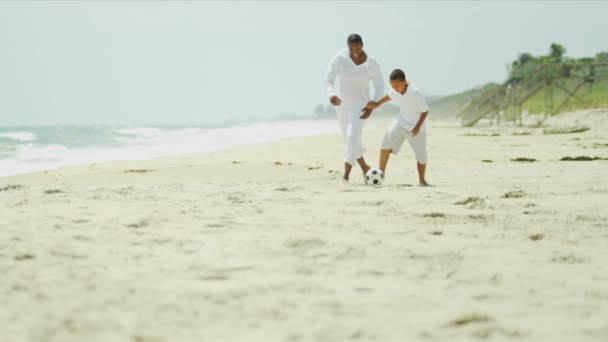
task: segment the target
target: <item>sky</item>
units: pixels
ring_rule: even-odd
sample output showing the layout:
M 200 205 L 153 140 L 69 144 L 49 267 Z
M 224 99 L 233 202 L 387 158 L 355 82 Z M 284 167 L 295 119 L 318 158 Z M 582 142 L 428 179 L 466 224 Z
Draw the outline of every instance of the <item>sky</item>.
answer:
M 322 82 L 328 63 L 336 53 L 346 47 L 346 38 L 351 33 L 358 33 L 363 37 L 366 52 L 378 60 L 386 77 L 394 67 L 404 69 L 409 80 L 428 95 L 447 95 L 489 82 L 503 82 L 506 77 L 506 67 L 521 51 L 544 55 L 553 41 L 566 45 L 568 57 L 594 56 L 598 51 L 608 51 L 608 1 L 504 1 L 435 2 L 361 1 L 316 2 L 312 1 L 121 1 L 0 1 L 0 126 L 22 125 L 99 124 L 218 124 L 252 118 L 269 118 L 284 114 L 310 115 L 318 103 L 327 103 Z

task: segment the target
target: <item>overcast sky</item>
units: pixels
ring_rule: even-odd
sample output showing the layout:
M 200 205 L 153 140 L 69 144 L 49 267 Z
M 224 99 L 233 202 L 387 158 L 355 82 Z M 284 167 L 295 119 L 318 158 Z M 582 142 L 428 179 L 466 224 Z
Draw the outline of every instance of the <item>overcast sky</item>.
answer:
M 491 81 L 502 82 L 506 75 L 505 66 L 521 52 L 546 53 L 551 42 L 560 42 L 567 47 L 569 56 L 591 56 L 608 48 L 608 2 L 594 1 L 422 2 L 323 2 L 301 1 L 239 2 L 87 1 L 0 1 L 0 125 L 34 124 L 161 123 L 217 123 L 251 117 L 267 118 L 285 113 L 310 114 L 316 104 L 325 101 L 322 82 L 328 62 L 346 43 L 346 35 L 355 32 L 363 36 L 366 51 L 378 59 L 386 76 L 395 66 L 404 69 L 409 79 L 428 95 L 449 94 Z

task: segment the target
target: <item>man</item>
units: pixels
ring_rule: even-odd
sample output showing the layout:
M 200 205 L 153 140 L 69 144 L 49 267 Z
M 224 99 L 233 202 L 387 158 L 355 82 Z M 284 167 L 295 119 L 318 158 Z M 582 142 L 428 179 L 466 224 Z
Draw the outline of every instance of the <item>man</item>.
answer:
M 369 80 L 373 81 L 375 92 L 372 101 L 379 101 L 384 94 L 384 82 L 379 63 L 364 51 L 362 38 L 357 34 L 351 34 L 347 40 L 348 48 L 338 53 L 330 63 L 325 80 L 327 94 L 331 103 L 336 107 L 338 121 L 345 145 L 344 160 L 344 171 L 343 182 L 348 183 L 352 167 L 357 161 L 365 176 L 370 167 L 365 161 L 363 155 L 365 151 L 362 141 L 362 131 L 367 118 L 371 115 L 372 109 L 368 108 L 361 112 L 370 99 Z M 336 93 L 335 78 L 339 78 L 340 90 Z

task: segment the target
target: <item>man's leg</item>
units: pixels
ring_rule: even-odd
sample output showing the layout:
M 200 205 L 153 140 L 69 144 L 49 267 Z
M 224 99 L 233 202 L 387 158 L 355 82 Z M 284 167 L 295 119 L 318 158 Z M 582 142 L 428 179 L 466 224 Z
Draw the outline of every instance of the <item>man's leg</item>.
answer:
M 360 166 L 362 170 L 364 175 L 366 175 L 370 168 L 371 168 L 365 161 L 363 157 L 360 158 L 356 160 Z
M 344 165 L 344 173 L 343 180 L 348 181 L 349 181 L 349 179 L 350 173 L 352 169 L 352 165 L 347 162 L 345 162 Z
M 344 179 L 348 181 L 350 172 L 355 161 L 358 163 L 365 174 L 369 168 L 363 157 L 363 153 L 365 150 L 362 144 L 362 132 L 365 121 L 358 118 L 350 118 L 346 131 L 345 144 L 345 174 Z
M 341 133 L 344 144 L 345 152 L 345 159 L 346 161 L 346 157 L 348 148 L 348 143 L 347 139 L 349 132 L 349 122 L 343 106 L 337 106 L 336 110 L 338 125 Z M 345 161 L 344 165 L 344 171 L 343 180 L 348 182 L 351 170 L 352 170 L 352 165 Z

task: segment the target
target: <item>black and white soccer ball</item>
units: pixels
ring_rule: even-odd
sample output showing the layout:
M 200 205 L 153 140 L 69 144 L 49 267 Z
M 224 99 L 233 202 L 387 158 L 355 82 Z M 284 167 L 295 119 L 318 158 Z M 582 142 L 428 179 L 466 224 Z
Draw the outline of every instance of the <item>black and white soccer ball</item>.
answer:
M 384 178 L 384 174 L 381 170 L 376 168 L 373 168 L 369 170 L 365 176 L 366 183 L 371 185 L 374 186 L 380 186 L 383 182 Z

